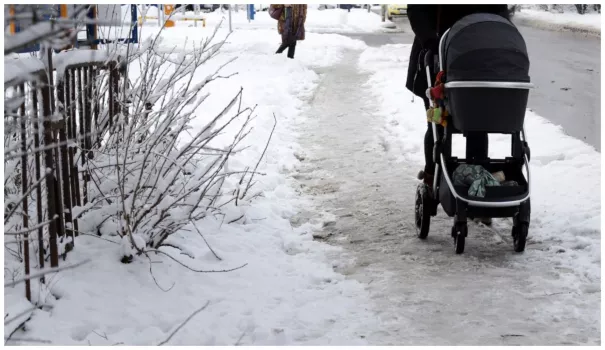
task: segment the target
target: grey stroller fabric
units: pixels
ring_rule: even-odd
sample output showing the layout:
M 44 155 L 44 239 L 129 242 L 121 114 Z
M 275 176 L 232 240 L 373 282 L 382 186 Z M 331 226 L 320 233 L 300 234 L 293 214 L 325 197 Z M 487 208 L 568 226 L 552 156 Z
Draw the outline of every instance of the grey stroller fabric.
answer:
M 472 165 L 462 164 L 454 171 L 453 176 L 454 186 L 469 186 L 468 195 L 470 196 L 484 198 L 486 193 L 486 186 L 500 186 L 500 184 L 489 171 L 479 165 Z

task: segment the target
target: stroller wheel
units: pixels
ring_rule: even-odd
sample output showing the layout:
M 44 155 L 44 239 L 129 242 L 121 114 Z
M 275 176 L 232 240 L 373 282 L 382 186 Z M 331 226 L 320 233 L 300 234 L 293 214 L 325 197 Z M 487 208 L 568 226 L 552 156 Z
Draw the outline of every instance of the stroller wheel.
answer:
M 523 223 L 513 226 L 512 233 L 513 237 L 514 251 L 517 252 L 524 252 L 526 244 L 526 240 L 528 235 L 528 224 Z
M 415 206 L 415 225 L 418 238 L 422 239 L 426 239 L 428 235 L 430 227 L 431 207 L 431 197 L 429 187 L 423 183 L 418 185 L 416 193 Z
M 460 254 L 464 253 L 465 245 L 465 240 L 467 233 L 468 228 L 466 224 L 457 224 L 452 227 L 452 235 L 454 239 L 455 250 L 456 254 Z

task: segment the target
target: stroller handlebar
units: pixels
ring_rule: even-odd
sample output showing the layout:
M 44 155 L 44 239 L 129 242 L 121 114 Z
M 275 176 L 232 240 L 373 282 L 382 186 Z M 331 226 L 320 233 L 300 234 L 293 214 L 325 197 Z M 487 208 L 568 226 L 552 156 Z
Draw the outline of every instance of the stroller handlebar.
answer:
M 444 87 L 449 89 L 456 88 L 493 88 L 516 89 L 532 89 L 535 87 L 533 83 L 517 82 L 510 82 L 488 81 L 455 81 L 451 82 L 447 82 Z

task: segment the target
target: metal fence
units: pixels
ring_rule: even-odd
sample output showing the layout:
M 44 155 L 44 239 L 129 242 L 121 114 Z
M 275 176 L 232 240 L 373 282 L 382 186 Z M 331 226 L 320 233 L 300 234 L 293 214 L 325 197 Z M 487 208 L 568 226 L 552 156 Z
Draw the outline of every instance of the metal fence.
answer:
M 13 176 L 5 177 L 5 230 L 9 227 L 13 230 L 4 234 L 14 234 L 26 265 L 25 274 L 29 274 L 30 244 L 30 235 L 35 232 L 37 240 L 39 268 L 43 268 L 46 261 L 50 260 L 50 267 L 58 267 L 60 257 L 73 248 L 74 237 L 78 236 L 78 221 L 74 214 L 73 207 L 83 207 L 89 202 L 88 191 L 91 180 L 87 167 L 120 112 L 119 91 L 123 77 L 118 70 L 118 62 L 114 59 L 68 65 L 58 71 L 52 68 L 51 53 L 49 49 L 47 66 L 40 64 L 37 70 L 26 70 L 21 74 L 12 74 L 10 79 L 5 81 L 4 89 L 5 97 L 5 174 L 8 170 Z M 31 62 L 34 58 L 26 58 Z

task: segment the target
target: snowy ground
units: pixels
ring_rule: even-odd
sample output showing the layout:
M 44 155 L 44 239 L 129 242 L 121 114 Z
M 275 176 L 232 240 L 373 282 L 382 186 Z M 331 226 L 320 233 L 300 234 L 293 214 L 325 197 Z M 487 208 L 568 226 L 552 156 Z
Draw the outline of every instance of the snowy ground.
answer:
M 514 17 L 516 21 L 521 21 L 536 26 L 547 29 L 578 29 L 589 32 L 600 33 L 601 29 L 601 14 L 597 13 L 589 13 L 582 15 L 570 12 L 560 13 L 556 13 L 532 9 L 523 9 L 520 11 L 515 13 Z
M 450 222 L 441 212 L 426 243 L 416 239 L 412 221 L 415 174 L 422 167 L 422 137 L 426 126 L 420 99 L 414 101 L 404 86 L 410 45 L 394 45 L 372 48 L 343 36 L 318 32 L 382 31 L 378 16 L 359 10 L 347 15 L 347 21 L 317 19 L 328 11 L 318 11 L 310 21 L 308 38 L 297 46 L 296 60 L 273 54 L 279 42 L 274 21 L 257 13 L 257 21 L 249 25 L 241 13 L 233 19 L 236 30 L 221 55 L 207 67 L 208 71 L 234 57 L 238 58 L 223 73 L 239 72 L 235 77 L 213 83 L 200 126 L 243 86 L 245 105 L 258 104 L 255 131 L 247 138 L 252 147 L 232 164 L 244 164 L 261 155 L 276 113 L 278 124 L 269 149 L 259 171 L 266 173 L 257 186 L 265 194 L 243 213 L 247 219 L 241 224 L 222 225 L 222 220 L 207 219 L 199 224 L 207 240 L 223 259 L 217 262 L 195 231 L 179 234 L 194 259 L 181 254 L 181 260 L 202 269 L 225 269 L 247 263 L 245 268 L 229 273 L 193 273 L 162 257 L 154 257 L 153 275 L 162 287 L 175 287 L 164 293 L 154 283 L 146 258 L 127 265 L 119 263 L 119 245 L 89 237 L 79 237 L 68 262 L 93 257 L 92 264 L 60 273 L 53 279 L 51 294 L 34 289 L 34 296 L 53 308 L 35 311 L 26 327 L 27 331 L 14 336 L 51 340 L 55 345 L 148 345 L 161 343 L 194 310 L 210 302 L 209 306 L 181 329 L 168 345 L 434 344 L 443 345 L 476 344 L 504 345 L 527 344 L 600 344 L 600 155 L 586 144 L 564 135 L 559 128 L 530 112 L 526 120 L 532 149 L 533 207 L 529 246 L 524 254 L 512 254 L 509 220 L 496 220 L 493 229 L 471 224 L 465 256 L 455 256 L 448 233 Z M 184 49 L 208 35 L 219 18 L 216 12 L 205 29 L 180 25 L 163 32 L 165 50 Z M 20 288 L 5 289 L 5 312 L 15 314 L 27 307 Z M 491 150 L 498 155 L 507 150 L 505 139 L 494 138 Z M 373 15 L 367 19 L 350 22 L 351 17 Z M 152 35 L 157 30 L 150 26 L 143 35 Z M 345 11 L 332 13 L 339 19 Z M 13 329 L 5 325 L 5 334 Z

